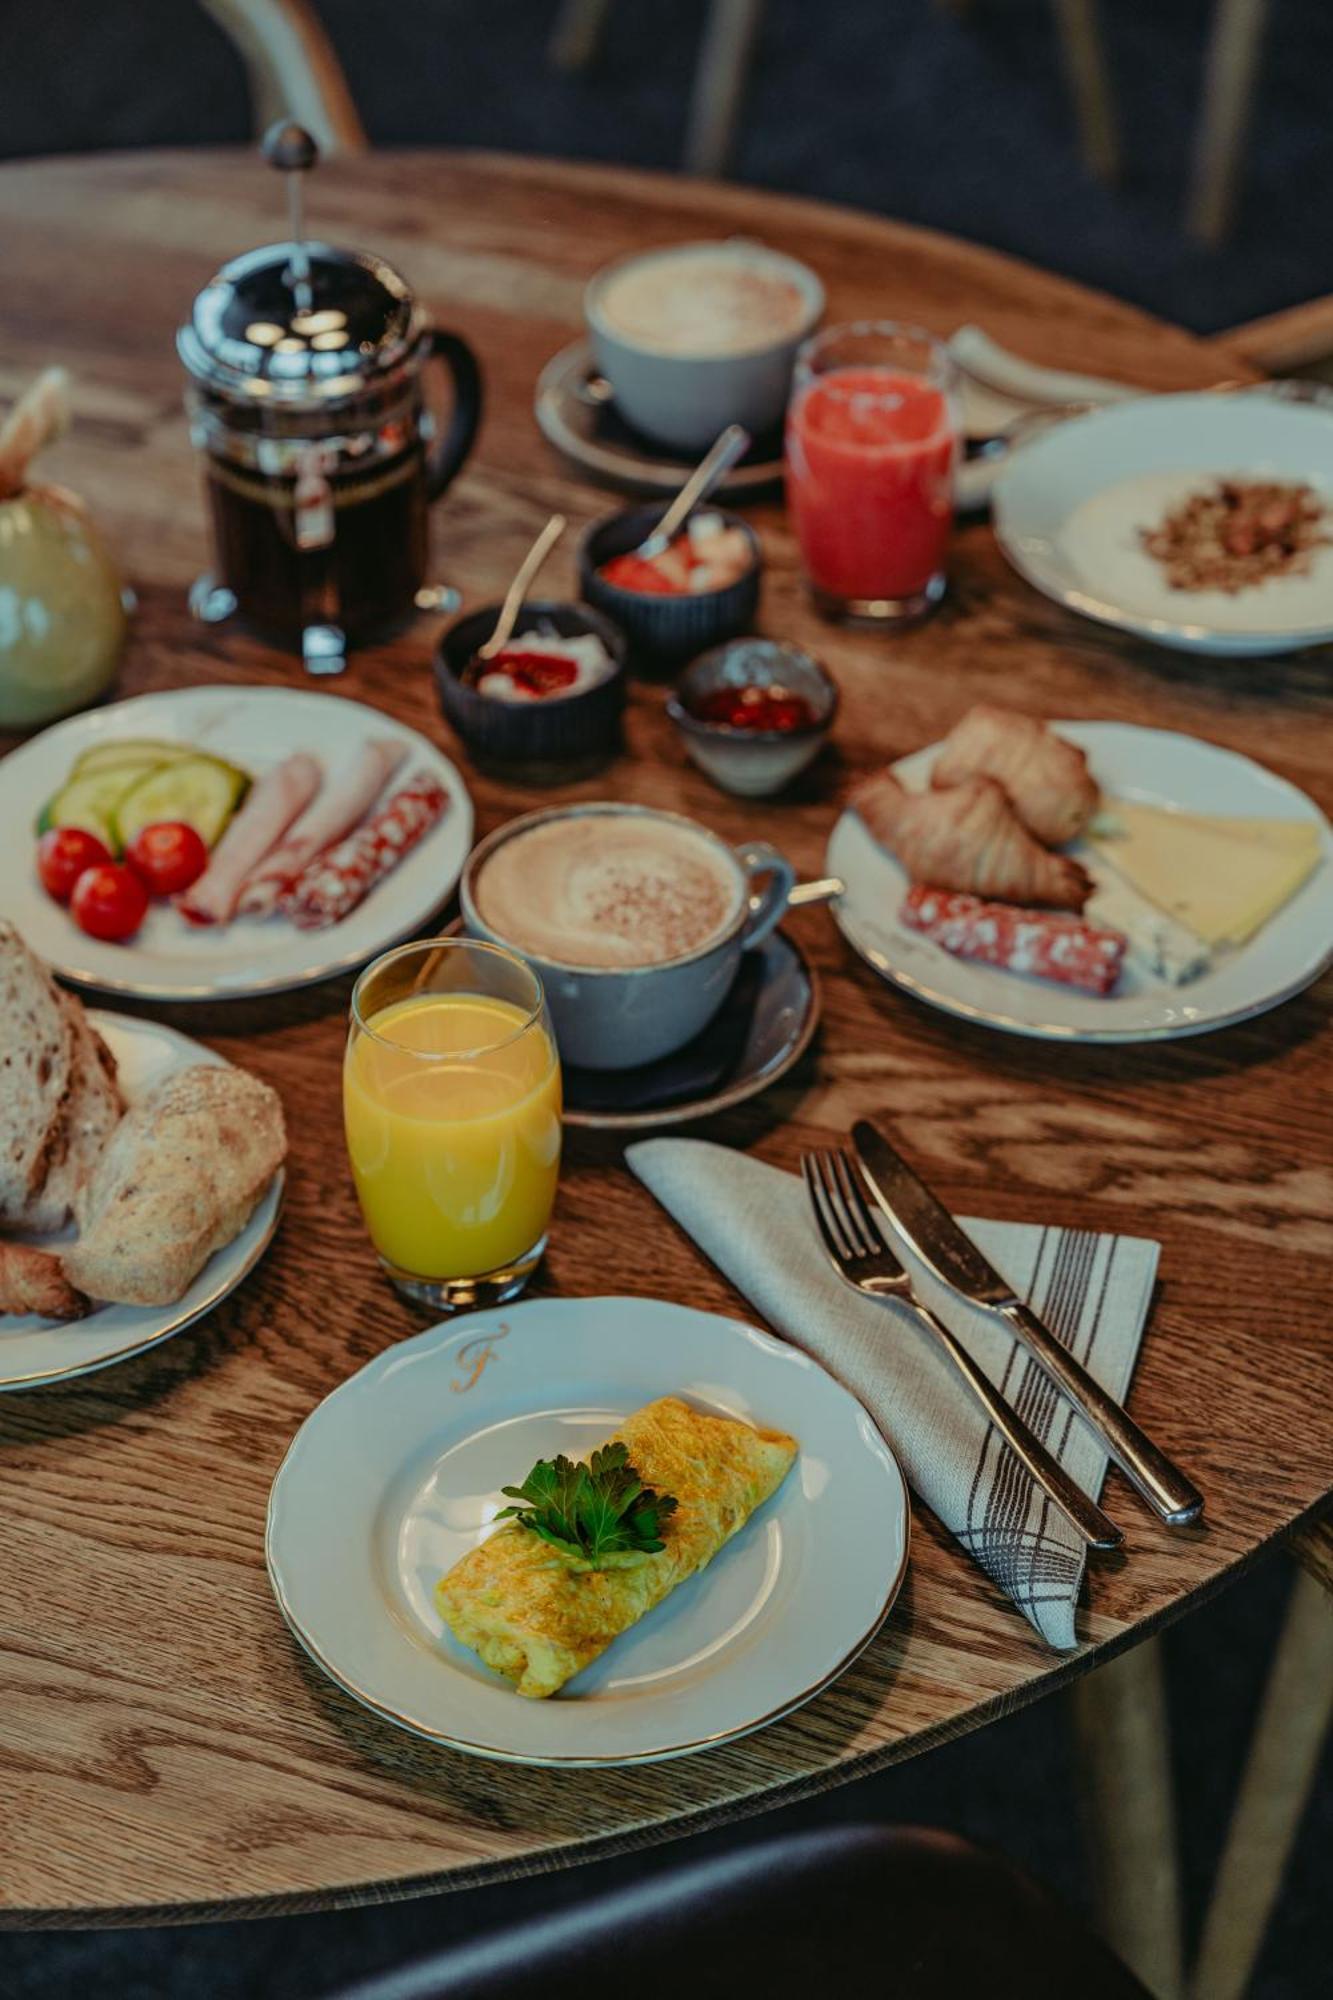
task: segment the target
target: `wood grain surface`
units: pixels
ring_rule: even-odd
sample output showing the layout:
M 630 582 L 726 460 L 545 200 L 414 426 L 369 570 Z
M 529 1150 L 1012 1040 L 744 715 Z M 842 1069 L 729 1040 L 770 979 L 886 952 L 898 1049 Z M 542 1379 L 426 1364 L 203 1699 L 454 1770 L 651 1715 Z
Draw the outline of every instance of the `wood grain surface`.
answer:
M 63 1388 L 0 1399 L 0 1921 L 105 1923 L 326 1906 L 473 1882 L 649 1842 L 797 1796 L 902 1758 L 1012 1709 L 1184 1609 L 1325 1501 L 1333 1466 L 1329 981 L 1260 1021 L 1176 1045 L 1085 1050 L 1004 1038 L 924 1010 L 885 986 L 844 947 L 825 911 L 791 919 L 825 982 L 822 1035 L 785 1083 L 708 1134 L 792 1168 L 803 1145 L 845 1132 L 854 1115 L 883 1108 L 944 1197 L 964 1212 L 1152 1234 L 1162 1240 L 1161 1285 L 1132 1390 L 1132 1408 L 1207 1489 L 1207 1525 L 1182 1535 L 1157 1526 L 1113 1474 L 1107 1494 L 1129 1546 L 1090 1577 L 1079 1655 L 1054 1656 L 927 1515 L 919 1516 L 910 1578 L 885 1632 L 847 1675 L 809 1708 L 754 1738 L 670 1765 L 588 1774 L 502 1768 L 430 1747 L 364 1713 L 308 1664 L 281 1623 L 266 1582 L 261 1541 L 268 1485 L 293 1431 L 334 1384 L 417 1324 L 379 1278 L 344 1166 L 338 1093 L 346 982 L 276 1000 L 158 1010 L 280 1089 L 293 1133 L 290 1194 L 279 1237 L 256 1275 L 209 1320 L 141 1359 Z M 310 191 L 318 231 L 386 254 L 484 357 L 489 401 L 478 456 L 435 514 L 435 570 L 476 604 L 493 599 L 553 507 L 582 524 L 616 502 L 568 476 L 537 435 L 530 405 L 538 368 L 577 329 L 583 280 L 629 246 L 737 231 L 761 234 L 821 271 L 832 318 L 893 313 L 946 331 L 968 319 L 1032 357 L 1169 390 L 1212 383 L 1231 357 L 1100 297 L 949 239 L 798 201 L 605 170 L 418 153 L 329 167 Z M 120 693 L 206 683 L 306 685 L 296 662 L 237 632 L 192 625 L 184 592 L 205 558 L 202 508 L 182 412 L 172 335 L 193 294 L 222 258 L 281 232 L 273 176 L 243 155 L 161 154 L 6 167 L 0 173 L 0 398 L 52 360 L 75 371 L 77 423 L 49 469 L 84 492 L 117 543 L 141 601 Z M 653 685 L 635 687 L 623 756 L 575 791 L 689 810 L 731 837 L 772 837 L 812 874 L 851 776 L 937 737 L 971 700 L 1000 697 L 1041 716 L 1130 720 L 1194 732 L 1256 756 L 1333 808 L 1333 685 L 1326 657 L 1225 665 L 1154 651 L 1063 613 L 1015 579 L 981 523 L 958 534 L 949 599 L 929 624 L 901 638 L 849 635 L 819 624 L 803 597 L 784 514 L 775 504 L 753 510 L 768 556 L 760 623 L 821 653 L 845 692 L 832 751 L 779 803 L 726 799 L 686 762 Z M 543 1289 L 563 1294 L 652 1293 L 734 1312 L 739 1301 L 630 1177 L 610 1139 L 571 1133 Z M 458 753 L 435 707 L 428 621 L 356 658 L 338 691 L 377 703 Z M 476 779 L 479 833 L 549 796 Z M 574 584 L 568 542 L 547 573 L 553 594 Z

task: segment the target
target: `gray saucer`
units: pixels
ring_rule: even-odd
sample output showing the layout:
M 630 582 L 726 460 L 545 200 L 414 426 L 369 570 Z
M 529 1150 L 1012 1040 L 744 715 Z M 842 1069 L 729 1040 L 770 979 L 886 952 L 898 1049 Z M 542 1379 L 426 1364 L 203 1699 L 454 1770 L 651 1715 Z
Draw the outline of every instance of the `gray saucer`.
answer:
M 765 1090 L 792 1068 L 810 1044 L 820 1015 L 821 997 L 817 975 L 795 942 L 778 931 L 748 957 L 727 1001 L 714 1021 L 686 1048 L 640 1069 L 601 1072 L 564 1065 L 564 1122 L 571 1127 L 606 1130 L 641 1130 L 694 1121 L 734 1107 Z
M 617 413 L 610 388 L 594 371 L 590 342 L 583 338 L 556 354 L 543 369 L 537 384 L 534 407 L 537 424 L 549 443 L 579 470 L 602 484 L 634 495 L 673 497 L 693 469 L 693 461 L 677 457 L 668 446 L 659 445 L 630 428 Z M 714 490 L 719 499 L 739 500 L 767 493 L 782 483 L 782 439 L 777 433 L 759 440 Z

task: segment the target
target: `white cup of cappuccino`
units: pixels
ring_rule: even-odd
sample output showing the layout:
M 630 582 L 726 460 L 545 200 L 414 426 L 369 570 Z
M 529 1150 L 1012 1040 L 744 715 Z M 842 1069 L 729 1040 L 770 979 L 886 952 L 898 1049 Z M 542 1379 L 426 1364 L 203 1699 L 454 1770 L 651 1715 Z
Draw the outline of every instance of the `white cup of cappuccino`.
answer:
M 592 279 L 585 293 L 585 314 L 598 371 L 611 385 L 618 411 L 630 425 L 656 440 L 684 452 L 703 451 L 729 423 L 738 423 L 758 437 L 780 424 L 787 404 L 796 351 L 821 318 L 825 292 L 810 268 L 757 242 L 733 239 L 719 242 L 695 242 L 630 255 L 607 266 Z
M 684 1046 L 712 1020 L 733 984 L 744 953 L 762 943 L 784 915 L 797 871 L 767 842 L 750 842 L 734 849 L 690 818 L 655 809 L 608 802 L 539 810 L 508 823 L 474 848 L 460 883 L 460 900 L 467 933 L 506 946 L 524 957 L 541 978 L 563 1062 L 603 1070 L 627 1069 L 656 1060 Z

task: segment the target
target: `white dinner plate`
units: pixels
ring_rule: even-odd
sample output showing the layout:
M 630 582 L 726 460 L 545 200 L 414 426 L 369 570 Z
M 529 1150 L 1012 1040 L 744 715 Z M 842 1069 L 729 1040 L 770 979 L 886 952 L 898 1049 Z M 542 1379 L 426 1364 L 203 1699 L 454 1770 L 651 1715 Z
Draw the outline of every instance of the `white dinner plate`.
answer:
M 1259 395 L 1212 394 L 1156 395 L 1089 413 L 1038 433 L 1007 455 L 993 485 L 993 523 L 1000 546 L 1015 568 L 1043 593 L 1077 612 L 1169 647 L 1217 656 L 1263 656 L 1333 641 L 1333 546 L 1316 549 L 1308 575 L 1277 579 L 1235 594 L 1174 591 L 1140 542 L 1140 529 L 1155 527 L 1171 506 L 1222 476 L 1308 482 L 1333 506 L 1333 414 L 1326 408 Z
M 471 846 L 473 810 L 460 773 L 424 736 L 365 704 L 314 691 L 270 688 L 207 687 L 140 696 L 80 714 L 48 729 L 11 753 L 0 767 L 0 837 L 10 858 L 0 888 L 0 908 L 21 930 L 29 946 L 65 979 L 97 989 L 146 999 L 209 1000 L 288 990 L 358 967 L 420 927 L 449 898 Z M 77 757 L 96 743 L 135 737 L 163 738 L 199 746 L 257 775 L 298 750 L 319 758 L 331 780 L 369 737 L 399 737 L 409 750 L 388 791 L 419 769 L 427 769 L 449 793 L 449 806 L 437 824 L 345 920 L 325 930 L 301 931 L 282 918 L 238 918 L 226 926 L 192 926 L 164 901 L 155 902 L 137 936 L 122 945 L 90 939 L 44 892 L 34 869 L 35 821 L 44 805 L 66 780 Z
M 35 1315 L 0 1315 L 0 1391 L 22 1390 L 66 1380 L 132 1357 L 177 1333 L 222 1301 L 259 1261 L 276 1229 L 286 1177 L 280 1168 L 239 1237 L 215 1253 L 180 1300 L 166 1307 L 104 1305 L 79 1322 L 54 1322 Z M 123 1094 L 130 1103 L 183 1067 L 198 1064 L 223 1065 L 224 1057 L 166 1025 L 91 1009 L 87 1016 L 115 1056 Z M 29 1240 L 56 1249 L 62 1239 L 46 1236 Z
M 299 1430 L 275 1479 L 268 1510 L 267 1564 L 279 1605 L 297 1640 L 339 1686 L 387 1720 L 453 1748 L 506 1761 L 547 1765 L 617 1764 L 671 1758 L 747 1733 L 805 1703 L 865 1648 L 889 1611 L 907 1564 L 910 1505 L 894 1456 L 859 1403 L 804 1353 L 744 1323 L 641 1297 L 542 1300 L 445 1324 L 390 1348 L 330 1394 Z M 522 1698 L 446 1630 L 433 1602 L 435 1582 L 490 1531 L 506 1484 L 520 1484 L 539 1457 L 585 1454 L 637 1408 L 664 1394 L 679 1394 L 706 1410 L 790 1431 L 802 1450 L 781 1489 L 714 1558 L 549 1700 Z
M 1057 722 L 1051 727 L 1087 751 L 1092 772 L 1106 795 L 1193 812 L 1289 819 L 1315 824 L 1321 832 L 1322 860 L 1294 897 L 1244 947 L 1219 957 L 1208 971 L 1185 985 L 1171 986 L 1128 953 L 1115 992 L 1103 998 L 1052 982 L 958 959 L 896 917 L 909 881 L 901 866 L 873 840 L 856 814 L 845 810 L 830 836 L 825 869 L 847 883 L 846 894 L 831 905 L 836 921 L 855 950 L 885 978 L 936 1007 L 969 1020 L 1028 1036 L 1097 1043 L 1145 1041 L 1202 1033 L 1258 1015 L 1305 989 L 1333 960 L 1333 832 L 1319 808 L 1297 788 L 1238 753 L 1183 734 L 1126 724 Z M 935 744 L 898 762 L 893 771 L 911 789 L 923 789 L 941 745 Z

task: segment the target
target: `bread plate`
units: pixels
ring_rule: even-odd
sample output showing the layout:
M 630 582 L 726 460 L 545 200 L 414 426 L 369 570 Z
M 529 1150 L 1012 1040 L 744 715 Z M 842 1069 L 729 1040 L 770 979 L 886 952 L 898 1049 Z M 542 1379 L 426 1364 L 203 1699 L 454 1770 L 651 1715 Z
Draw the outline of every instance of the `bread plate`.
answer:
M 1183 734 L 1128 724 L 1056 722 L 1050 727 L 1086 751 L 1093 774 L 1107 795 L 1180 810 L 1305 821 L 1319 828 L 1323 859 L 1300 889 L 1245 946 L 1218 958 L 1210 969 L 1185 985 L 1169 985 L 1129 958 L 1116 990 L 1105 998 L 955 957 L 900 922 L 897 913 L 909 883 L 902 867 L 873 840 L 857 815 L 845 810 L 832 831 L 825 870 L 846 882 L 846 893 L 829 907 L 848 942 L 883 977 L 920 1000 L 969 1021 L 1025 1036 L 1089 1043 L 1129 1043 L 1200 1034 L 1253 1018 L 1308 987 L 1333 960 L 1333 831 L 1315 803 L 1296 787 L 1239 753 Z M 923 789 L 941 745 L 935 744 L 897 762 L 893 771 L 908 789 Z
M 238 1286 L 262 1256 L 276 1229 L 286 1177 L 279 1169 L 239 1237 L 214 1254 L 181 1299 L 166 1307 L 103 1305 L 81 1320 L 61 1324 L 31 1315 L 0 1315 L 0 1391 L 24 1390 L 68 1380 L 134 1356 L 177 1333 L 217 1305 Z M 87 1017 L 115 1056 L 123 1095 L 130 1104 L 178 1070 L 194 1064 L 223 1065 L 224 1058 L 184 1034 L 163 1025 L 90 1008 Z M 45 1247 L 58 1247 L 58 1238 L 38 1238 Z
M 416 931 L 448 900 L 471 845 L 473 813 L 461 774 L 423 735 L 358 702 L 305 689 L 204 687 L 145 695 L 79 714 L 31 739 L 4 759 L 0 830 L 13 860 L 0 891 L 0 912 L 14 920 L 31 947 L 64 979 L 93 989 L 142 999 L 200 1001 L 265 994 L 304 986 L 359 966 Z M 319 759 L 334 782 L 342 763 L 370 738 L 400 738 L 407 748 L 398 779 L 424 769 L 442 784 L 449 802 L 441 818 L 349 916 L 325 929 L 300 930 L 282 917 L 236 918 L 224 925 L 192 926 L 166 902 L 155 902 L 137 935 L 123 944 L 88 937 L 42 887 L 34 868 L 35 823 L 45 804 L 66 783 L 76 757 L 118 739 L 160 739 L 185 744 L 235 763 L 254 777 L 301 750 Z
M 300 1644 L 341 1689 L 389 1722 L 456 1749 L 508 1762 L 543 1765 L 621 1764 L 674 1758 L 745 1734 L 811 1700 L 865 1648 L 887 1615 L 905 1572 L 909 1535 L 908 1494 L 894 1457 L 861 1405 L 811 1358 L 759 1329 L 713 1314 L 643 1298 L 546 1299 L 453 1321 L 391 1347 L 326 1397 L 297 1434 L 275 1479 L 268 1510 L 267 1565 L 280 1610 Z M 792 1432 L 801 1451 L 785 1482 L 718 1554 L 549 1699 L 522 1698 L 445 1630 L 433 1596 L 437 1580 L 486 1535 L 504 1500 L 500 1492 L 543 1456 L 585 1454 L 630 1413 L 661 1395 L 678 1395 L 702 1410 Z

